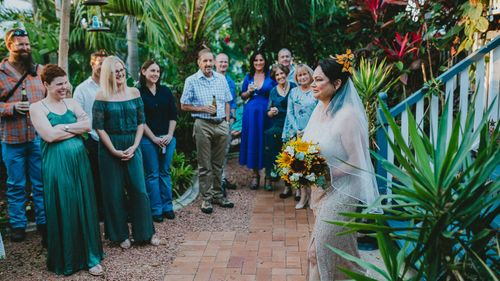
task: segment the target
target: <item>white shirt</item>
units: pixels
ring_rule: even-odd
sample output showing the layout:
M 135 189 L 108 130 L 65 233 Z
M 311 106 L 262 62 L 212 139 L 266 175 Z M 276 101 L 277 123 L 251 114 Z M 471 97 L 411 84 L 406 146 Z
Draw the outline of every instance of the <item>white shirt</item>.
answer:
M 100 91 L 100 86 L 90 77 L 84 81 L 76 87 L 73 98 L 78 102 L 89 117 L 91 126 L 92 126 L 92 109 L 96 96 L 97 92 Z M 99 141 L 99 137 L 94 129 L 91 129 L 90 135 L 95 141 Z

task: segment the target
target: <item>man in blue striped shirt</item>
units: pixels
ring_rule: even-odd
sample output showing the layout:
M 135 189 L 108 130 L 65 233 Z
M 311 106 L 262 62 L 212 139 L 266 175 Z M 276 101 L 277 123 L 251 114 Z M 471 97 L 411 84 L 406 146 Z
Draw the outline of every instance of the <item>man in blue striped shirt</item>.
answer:
M 233 203 L 223 196 L 221 185 L 223 164 L 226 153 L 226 147 L 229 140 L 230 120 L 230 107 L 229 103 L 232 99 L 231 93 L 225 77 L 217 72 L 213 71 L 214 63 L 214 54 L 208 49 L 202 49 L 198 54 L 198 62 L 199 69 L 196 73 L 188 77 L 185 81 L 184 89 L 180 101 L 182 110 L 191 112 L 192 116 L 195 120 L 193 129 L 196 142 L 200 191 L 203 197 L 203 201 L 201 207 L 202 212 L 209 214 L 213 211 L 212 203 L 213 203 L 225 208 L 230 208 L 235 207 Z

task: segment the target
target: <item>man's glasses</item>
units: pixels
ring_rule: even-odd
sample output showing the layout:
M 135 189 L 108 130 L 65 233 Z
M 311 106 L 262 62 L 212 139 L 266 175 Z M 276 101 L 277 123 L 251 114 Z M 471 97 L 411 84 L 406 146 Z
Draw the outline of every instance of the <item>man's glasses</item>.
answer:
M 28 32 L 26 30 L 20 29 L 16 29 L 13 33 L 14 34 L 11 36 L 17 37 L 24 37 L 28 36 Z

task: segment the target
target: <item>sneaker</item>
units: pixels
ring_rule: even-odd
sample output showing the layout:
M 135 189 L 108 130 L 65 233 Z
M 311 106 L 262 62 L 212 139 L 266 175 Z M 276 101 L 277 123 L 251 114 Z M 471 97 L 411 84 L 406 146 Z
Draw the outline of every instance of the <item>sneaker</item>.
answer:
M 152 238 L 150 240 L 150 244 L 154 246 L 156 246 L 160 245 L 160 240 L 156 234 L 153 234 Z
M 12 228 L 10 236 L 10 240 L 13 242 L 20 242 L 24 241 L 26 237 L 26 233 L 24 228 Z
M 93 267 L 88 270 L 89 274 L 93 275 L 94 276 L 100 276 L 104 274 L 104 272 L 103 267 L 99 264 Z
M 170 220 L 171 220 L 175 219 L 175 215 L 174 211 L 166 211 L 168 212 L 164 212 L 164 217 Z
M 218 205 L 224 208 L 232 208 L 234 207 L 234 203 L 230 201 L 226 198 L 222 197 L 224 198 L 219 198 L 213 199 L 213 203 Z
M 120 243 L 120 247 L 123 249 L 129 249 L 131 247 L 131 243 L 129 239 L 127 237 L 127 239 Z
M 210 214 L 213 212 L 213 208 L 211 202 L 207 200 L 203 200 L 201 207 L 201 210 L 203 213 Z
M 163 216 L 161 215 L 156 215 L 152 216 L 153 221 L 157 223 L 160 223 L 164 221 Z

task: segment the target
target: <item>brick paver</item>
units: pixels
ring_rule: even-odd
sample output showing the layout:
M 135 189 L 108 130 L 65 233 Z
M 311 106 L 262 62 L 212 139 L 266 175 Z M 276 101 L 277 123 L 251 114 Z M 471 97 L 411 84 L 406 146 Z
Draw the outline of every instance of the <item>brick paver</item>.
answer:
M 272 281 L 276 280 L 291 281 L 301 281 L 306 279 L 306 252 L 309 234 L 313 224 L 313 215 L 309 209 L 295 210 L 295 202 L 292 197 L 284 200 L 279 198 L 279 191 L 270 192 L 259 190 L 254 198 L 254 206 L 249 228 L 249 232 L 199 232 L 189 233 L 178 254 L 163 280 L 168 281 L 188 280 L 193 281 L 216 281 L 220 280 L 243 281 Z

